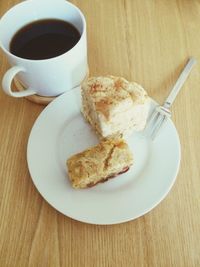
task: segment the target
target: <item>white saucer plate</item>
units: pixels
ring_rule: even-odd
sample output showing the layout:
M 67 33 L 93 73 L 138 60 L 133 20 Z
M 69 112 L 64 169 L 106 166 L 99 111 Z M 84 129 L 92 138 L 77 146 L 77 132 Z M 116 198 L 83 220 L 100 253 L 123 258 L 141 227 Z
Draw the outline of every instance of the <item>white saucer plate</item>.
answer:
M 49 104 L 38 117 L 33 127 L 29 138 L 27 150 L 27 158 L 29 170 L 34 184 L 40 193 L 47 202 L 57 210 L 65 215 L 82 222 L 105 225 L 126 222 L 139 217 L 150 211 L 162 201 L 170 190 L 175 181 L 178 172 L 180 161 L 180 144 L 178 135 L 173 122 L 169 119 L 161 129 L 156 139 L 152 142 L 149 138 L 145 137 L 140 133 L 136 133 L 127 139 L 127 141 L 134 155 L 134 164 L 128 172 L 106 182 L 88 189 L 76 190 L 72 188 L 68 179 L 66 167 L 66 161 L 70 156 L 98 143 L 98 139 L 88 123 L 84 119 L 80 111 L 81 106 L 80 93 L 80 88 L 76 88 L 62 95 Z

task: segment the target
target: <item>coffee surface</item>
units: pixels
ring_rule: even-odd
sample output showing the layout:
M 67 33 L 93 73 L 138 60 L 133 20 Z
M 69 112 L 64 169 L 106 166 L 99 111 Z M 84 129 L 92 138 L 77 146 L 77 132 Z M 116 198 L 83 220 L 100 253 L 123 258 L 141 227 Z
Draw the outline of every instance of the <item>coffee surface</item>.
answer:
M 22 58 L 36 60 L 47 59 L 55 57 L 63 54 L 68 51 L 77 44 L 80 38 L 80 33 L 75 27 L 75 26 L 65 21 L 54 19 L 46 19 L 33 22 L 25 26 L 15 33 L 10 43 L 10 52 L 15 55 Z

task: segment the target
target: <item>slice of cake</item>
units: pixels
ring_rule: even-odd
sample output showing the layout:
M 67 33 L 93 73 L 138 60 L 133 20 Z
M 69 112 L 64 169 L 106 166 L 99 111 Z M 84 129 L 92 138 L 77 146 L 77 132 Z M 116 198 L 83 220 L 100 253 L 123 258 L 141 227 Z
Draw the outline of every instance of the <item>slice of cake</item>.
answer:
M 143 130 L 146 124 L 149 108 L 150 100 L 145 90 L 138 84 L 133 82 L 129 82 L 123 78 L 111 76 L 105 77 L 90 77 L 82 86 L 82 113 L 99 135 L 105 137 L 117 134 L 130 135 L 134 130 L 139 131 Z
M 91 187 L 95 185 L 100 182 L 105 182 L 105 181 L 127 171 L 133 162 L 133 158 L 130 150 L 128 146 L 123 139 L 119 138 L 110 138 L 108 139 L 104 139 L 97 145 L 73 156 L 68 159 L 67 161 L 68 175 L 72 185 L 75 188 L 84 188 Z

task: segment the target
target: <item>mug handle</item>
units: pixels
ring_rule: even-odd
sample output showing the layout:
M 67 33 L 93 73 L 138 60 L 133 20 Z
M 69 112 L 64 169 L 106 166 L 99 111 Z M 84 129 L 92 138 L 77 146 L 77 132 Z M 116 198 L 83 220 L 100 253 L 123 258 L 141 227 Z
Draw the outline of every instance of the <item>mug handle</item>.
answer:
M 29 88 L 23 91 L 19 92 L 13 92 L 11 88 L 11 85 L 14 78 L 18 72 L 25 72 L 25 69 L 23 67 L 17 66 L 13 66 L 15 67 L 10 68 L 5 74 L 2 80 L 2 87 L 5 93 L 11 96 L 16 97 L 24 97 L 36 94 L 36 93 L 33 89 Z

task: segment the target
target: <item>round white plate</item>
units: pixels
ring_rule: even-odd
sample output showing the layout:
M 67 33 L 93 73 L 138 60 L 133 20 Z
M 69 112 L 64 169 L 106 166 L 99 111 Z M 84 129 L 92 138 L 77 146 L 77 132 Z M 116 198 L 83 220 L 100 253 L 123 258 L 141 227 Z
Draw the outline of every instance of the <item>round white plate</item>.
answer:
M 36 121 L 32 129 L 29 139 L 27 151 L 27 157 L 29 170 L 33 181 L 36 187 L 45 200 L 57 210 L 66 215 L 74 219 L 84 222 L 95 224 L 113 224 L 125 222 L 136 218 L 146 213 L 156 206 L 167 194 L 171 188 L 176 178 L 180 161 L 180 147 L 179 138 L 172 120 L 167 121 L 160 131 L 154 142 L 145 137 L 140 133 L 133 134 L 127 141 L 134 155 L 134 164 L 128 172 L 106 182 L 88 189 L 76 190 L 72 188 L 67 176 L 66 161 L 70 156 L 98 143 L 98 139 L 88 123 L 84 119 L 80 112 L 81 103 L 80 100 L 80 88 L 76 88 L 62 95 L 56 99 L 45 108 Z

